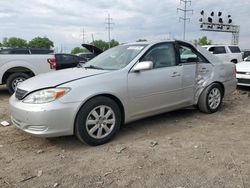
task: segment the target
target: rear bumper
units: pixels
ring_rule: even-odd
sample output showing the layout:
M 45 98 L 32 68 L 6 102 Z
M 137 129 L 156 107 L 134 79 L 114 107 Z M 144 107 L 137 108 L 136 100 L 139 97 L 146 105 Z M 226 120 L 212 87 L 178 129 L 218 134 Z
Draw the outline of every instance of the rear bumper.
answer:
M 224 84 L 225 91 L 224 96 L 228 96 L 229 95 L 235 91 L 237 87 L 237 79 L 232 79 L 232 80 L 224 82 L 223 84 Z
M 238 81 L 237 85 L 244 86 L 250 86 L 250 75 L 244 74 L 236 74 L 237 79 Z

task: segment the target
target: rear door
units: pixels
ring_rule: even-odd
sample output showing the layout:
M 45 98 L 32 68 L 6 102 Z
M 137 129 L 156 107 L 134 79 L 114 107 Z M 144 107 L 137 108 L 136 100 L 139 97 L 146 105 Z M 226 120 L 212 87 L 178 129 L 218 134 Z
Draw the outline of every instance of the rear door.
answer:
M 183 70 L 182 69 L 183 74 L 182 79 L 182 89 L 183 87 L 182 98 L 183 102 L 188 105 L 192 105 L 194 102 L 194 98 L 197 90 L 201 87 L 205 80 L 206 80 L 210 77 L 212 69 L 212 65 L 192 46 L 189 44 L 182 42 L 178 42 L 176 46 L 179 52 L 180 66 L 182 66 Z

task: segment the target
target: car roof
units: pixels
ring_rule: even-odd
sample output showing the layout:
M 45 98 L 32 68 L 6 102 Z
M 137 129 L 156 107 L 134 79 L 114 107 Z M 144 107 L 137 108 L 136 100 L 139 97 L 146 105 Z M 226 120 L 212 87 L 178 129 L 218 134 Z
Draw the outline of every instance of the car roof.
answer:
M 212 45 L 202 45 L 202 47 L 210 47 L 223 46 L 237 46 L 238 48 L 238 45 L 224 44 L 214 44 Z
M 177 40 L 159 40 L 155 41 L 147 41 L 137 42 L 125 43 L 122 45 L 139 45 L 137 44 L 146 45 L 151 45 L 163 42 L 174 42 Z

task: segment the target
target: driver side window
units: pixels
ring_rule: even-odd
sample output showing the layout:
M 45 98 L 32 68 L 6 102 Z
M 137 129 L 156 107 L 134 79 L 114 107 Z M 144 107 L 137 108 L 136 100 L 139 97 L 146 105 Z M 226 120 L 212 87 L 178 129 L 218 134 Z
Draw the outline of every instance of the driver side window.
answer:
M 168 67 L 172 66 L 176 66 L 176 59 L 174 47 L 172 43 L 164 43 L 152 47 L 142 58 L 140 61 L 152 61 L 153 63 L 153 67 L 154 69 Z

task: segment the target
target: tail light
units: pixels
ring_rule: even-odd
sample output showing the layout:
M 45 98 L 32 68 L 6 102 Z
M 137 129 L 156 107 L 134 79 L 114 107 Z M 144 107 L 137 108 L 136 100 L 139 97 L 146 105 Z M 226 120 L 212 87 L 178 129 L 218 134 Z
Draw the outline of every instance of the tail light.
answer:
M 50 65 L 50 69 L 52 69 L 56 70 L 56 59 L 54 58 L 51 58 L 47 59 L 47 60 Z

